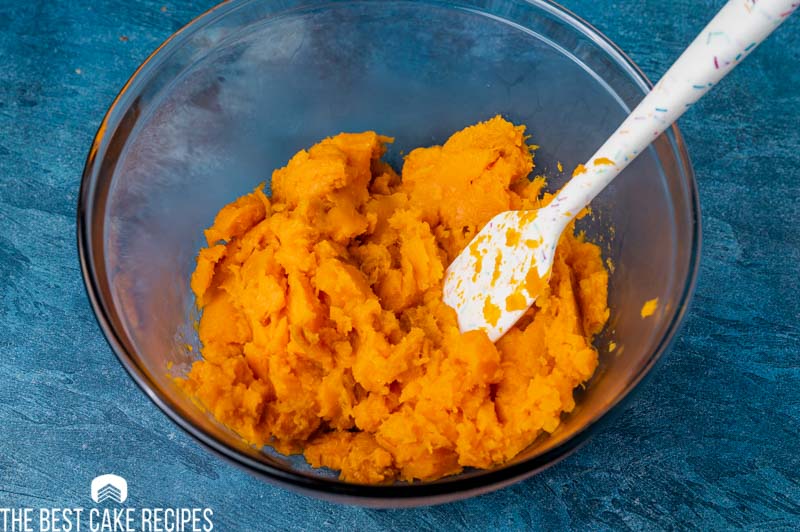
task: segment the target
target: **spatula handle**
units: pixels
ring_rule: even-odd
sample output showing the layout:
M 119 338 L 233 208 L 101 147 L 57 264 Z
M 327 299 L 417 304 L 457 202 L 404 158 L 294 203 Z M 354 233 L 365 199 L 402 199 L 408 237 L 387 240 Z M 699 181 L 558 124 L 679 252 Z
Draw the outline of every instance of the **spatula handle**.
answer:
M 800 0 L 730 0 L 711 21 L 616 131 L 583 167 L 578 167 L 572 178 L 553 202 L 553 206 L 568 219 L 575 215 L 586 206 L 634 159 L 681 116 L 689 107 L 703 96 L 750 53 L 800 5 Z

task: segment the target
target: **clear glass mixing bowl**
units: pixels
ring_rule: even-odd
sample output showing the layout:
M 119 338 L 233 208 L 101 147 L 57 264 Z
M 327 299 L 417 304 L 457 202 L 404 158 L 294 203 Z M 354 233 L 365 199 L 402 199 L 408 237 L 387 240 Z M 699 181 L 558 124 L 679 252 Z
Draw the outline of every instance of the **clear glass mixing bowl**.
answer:
M 409 148 L 443 142 L 452 132 L 497 114 L 527 125 L 536 145 L 537 170 L 550 176 L 553 190 L 563 183 L 555 169 L 559 160 L 568 170 L 591 155 L 651 85 L 631 61 L 592 27 L 552 2 L 523 0 L 318 2 L 307 0 L 244 0 L 224 4 L 200 16 L 157 49 L 126 83 L 101 125 L 87 161 L 79 200 L 78 241 L 87 291 L 102 328 L 118 358 L 143 390 L 170 418 L 209 448 L 258 476 L 313 495 L 372 506 L 405 506 L 443 502 L 488 491 L 532 475 L 567 455 L 608 419 L 668 348 L 685 313 L 694 285 L 700 241 L 700 215 L 693 173 L 679 132 L 675 127 L 655 141 L 593 204 L 594 216 L 581 222 L 589 237 L 601 242 L 614 267 L 610 282 L 611 323 L 597 342 L 602 364 L 586 389 L 577 393 L 577 406 L 553 435 L 541 438 L 508 464 L 489 471 L 472 471 L 431 483 L 364 486 L 340 482 L 329 472 L 312 470 L 301 460 L 250 447 L 180 392 L 168 375 L 186 371 L 198 353 L 189 280 L 203 232 L 221 207 L 265 180 L 296 151 L 339 131 L 374 130 L 398 138 L 388 156 L 397 166 Z M 657 297 L 660 302 L 656 315 L 643 321 L 639 312 L 645 300 Z M 619 346 L 611 353 L 607 347 L 612 339 Z

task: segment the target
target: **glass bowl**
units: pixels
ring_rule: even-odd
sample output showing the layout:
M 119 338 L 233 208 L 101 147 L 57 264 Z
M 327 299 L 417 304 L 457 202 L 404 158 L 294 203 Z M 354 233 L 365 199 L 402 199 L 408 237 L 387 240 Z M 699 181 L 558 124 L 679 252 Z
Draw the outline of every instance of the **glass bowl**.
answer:
M 215 452 L 259 477 L 314 496 L 370 506 L 389 507 L 439 503 L 486 492 L 528 477 L 565 457 L 607 421 L 672 343 L 693 291 L 700 243 L 700 215 L 693 173 L 677 127 L 660 136 L 593 204 L 593 215 L 580 222 L 588 237 L 600 243 L 614 267 L 610 277 L 610 323 L 597 342 L 602 363 L 585 390 L 576 391 L 577 405 L 554 434 L 539 439 L 512 461 L 489 471 L 472 470 L 434 482 L 369 486 L 340 482 L 331 471 L 310 469 L 301 459 L 251 447 L 178 390 L 170 376 L 183 374 L 199 354 L 189 279 L 206 228 L 221 207 L 265 180 L 295 152 L 339 131 L 374 130 L 397 138 L 387 157 L 399 168 L 403 153 L 414 147 L 440 143 L 456 130 L 498 114 L 528 126 L 536 151 L 537 172 L 550 176 L 551 190 L 564 183 L 556 162 L 570 169 L 590 156 L 650 88 L 648 80 L 622 52 L 592 27 L 557 5 L 546 1 L 480 0 L 451 3 L 432 1 L 372 1 L 247 0 L 222 4 L 194 20 L 159 47 L 132 76 L 111 106 L 92 145 L 83 176 L 78 211 L 78 241 L 84 281 L 97 318 L 119 360 L 148 396 L 178 425 Z M 646 300 L 658 297 L 657 314 L 642 320 L 639 311 Z

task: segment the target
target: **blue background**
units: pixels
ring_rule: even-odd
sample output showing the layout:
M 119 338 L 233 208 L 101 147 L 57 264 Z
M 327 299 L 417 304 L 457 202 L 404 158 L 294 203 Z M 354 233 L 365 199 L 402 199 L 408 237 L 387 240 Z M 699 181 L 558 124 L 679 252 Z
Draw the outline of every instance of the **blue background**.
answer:
M 0 507 L 90 506 L 89 483 L 95 475 L 113 471 L 129 479 L 131 506 L 210 506 L 219 529 L 534 528 L 800 528 L 800 318 L 800 126 L 800 20 L 791 20 L 680 122 L 695 166 L 704 213 L 704 247 L 696 299 L 675 348 L 618 419 L 575 455 L 532 479 L 499 492 L 454 504 L 414 510 L 380 511 L 333 505 L 283 491 L 253 478 L 208 453 L 175 426 L 136 388 L 105 343 L 84 294 L 75 247 L 75 207 L 84 158 L 107 106 L 133 70 L 164 39 L 213 3 L 205 1 L 0 1 Z M 723 2 L 704 0 L 593 1 L 565 0 L 566 6 L 594 24 L 633 58 L 652 79 L 660 75 Z

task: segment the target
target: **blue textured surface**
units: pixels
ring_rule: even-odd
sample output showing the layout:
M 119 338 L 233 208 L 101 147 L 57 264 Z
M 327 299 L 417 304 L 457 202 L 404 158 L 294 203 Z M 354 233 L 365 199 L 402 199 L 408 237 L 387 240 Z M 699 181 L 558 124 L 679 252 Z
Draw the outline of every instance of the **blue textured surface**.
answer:
M 219 530 L 295 529 L 532 528 L 800 528 L 800 299 L 797 295 L 800 272 L 800 91 L 800 20 L 791 20 L 681 122 L 697 174 L 704 212 L 704 248 L 696 300 L 676 347 L 620 417 L 576 454 L 533 479 L 492 494 L 453 504 L 417 510 L 377 511 L 335 505 L 292 494 L 255 479 L 211 455 L 173 425 L 132 383 L 103 339 L 83 291 L 75 248 L 75 206 L 83 162 L 93 135 L 110 101 L 136 66 L 166 37 L 212 3 L 208 1 L 41 1 L 0 0 L 0 506 L 87 506 L 89 481 L 97 474 L 114 471 L 128 478 L 133 506 L 210 506 Z M 609 36 L 653 78 L 659 76 L 722 2 L 685 0 L 612 1 L 570 0 L 564 3 Z

